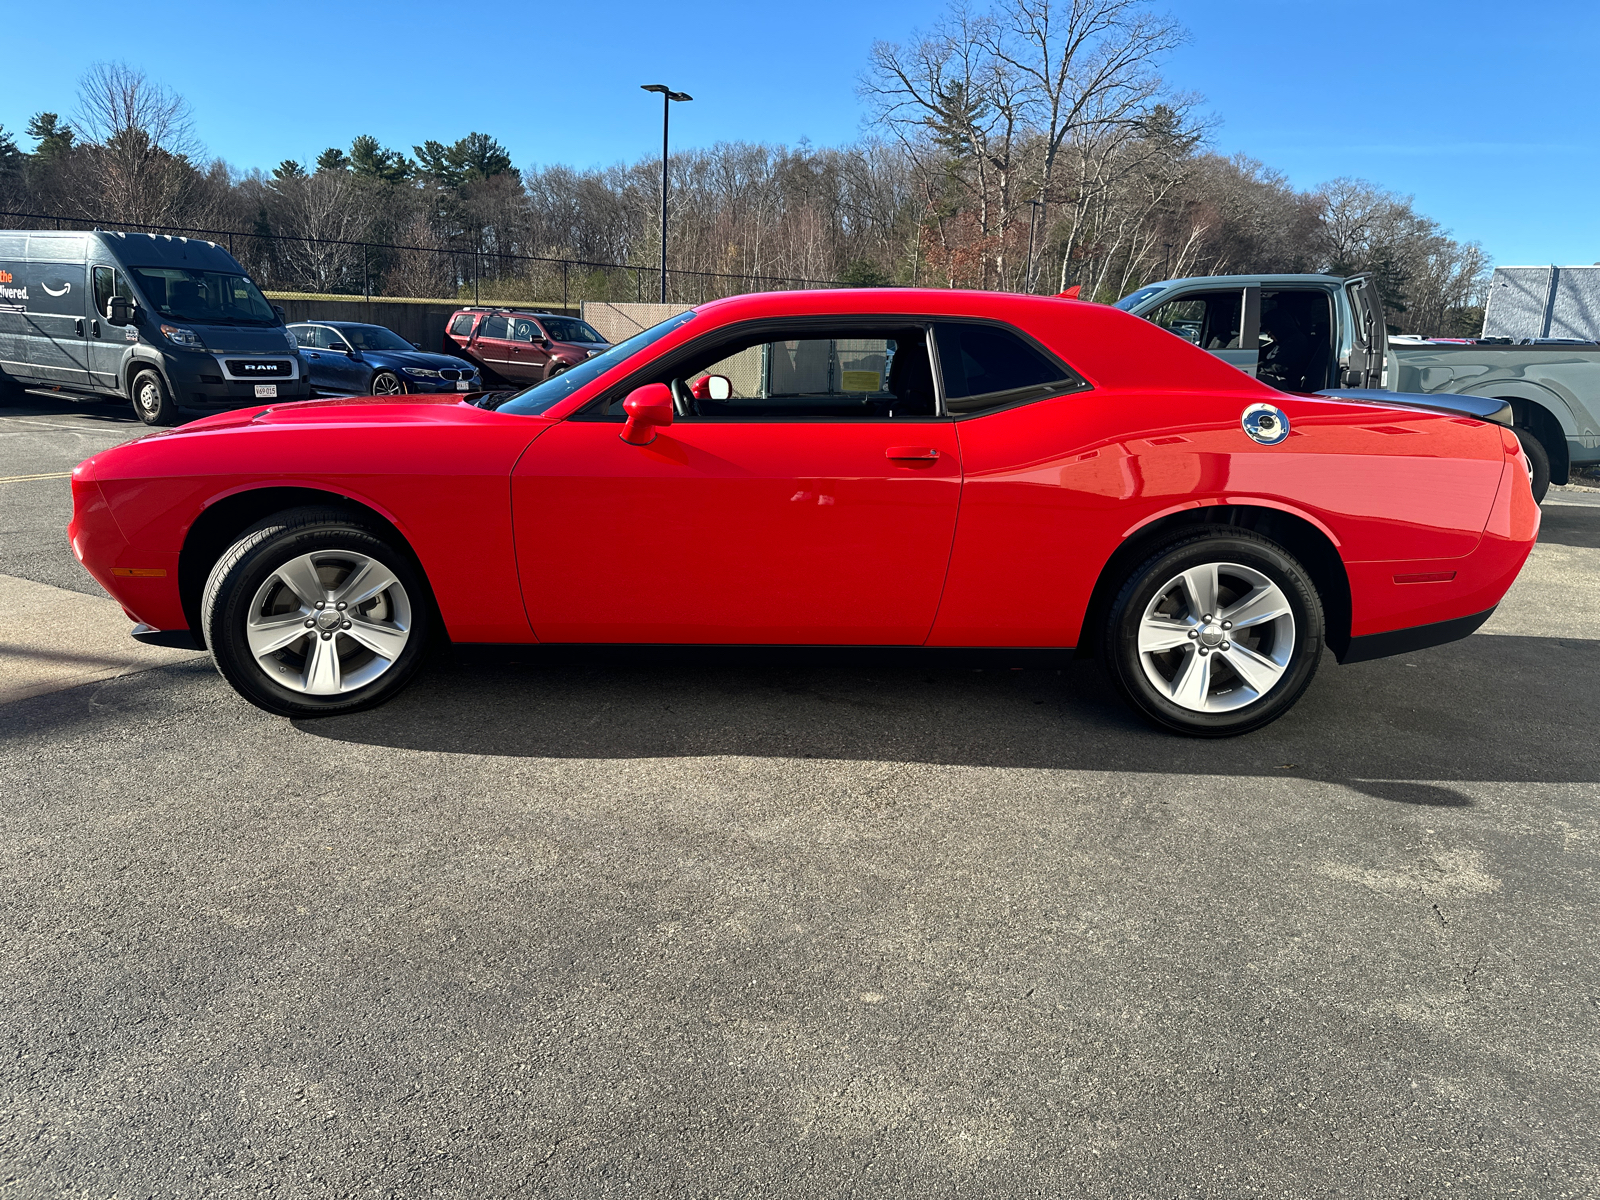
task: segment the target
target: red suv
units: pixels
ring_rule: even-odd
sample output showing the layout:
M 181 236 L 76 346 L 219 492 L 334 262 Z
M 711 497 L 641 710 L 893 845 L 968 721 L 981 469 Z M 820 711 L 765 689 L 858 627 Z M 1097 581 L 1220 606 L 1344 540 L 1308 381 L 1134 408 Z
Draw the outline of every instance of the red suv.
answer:
M 477 363 L 484 375 L 511 383 L 535 383 L 551 377 L 609 348 L 610 344 L 585 322 L 574 317 L 501 308 L 471 307 L 456 311 L 448 322 L 441 349 L 446 353 Z

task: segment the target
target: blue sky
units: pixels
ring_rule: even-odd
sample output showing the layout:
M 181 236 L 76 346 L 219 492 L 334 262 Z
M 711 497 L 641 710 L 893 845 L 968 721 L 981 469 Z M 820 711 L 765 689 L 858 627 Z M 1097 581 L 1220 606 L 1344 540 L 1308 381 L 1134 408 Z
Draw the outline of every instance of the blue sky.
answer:
M 858 137 L 864 114 L 853 88 L 873 39 L 901 40 L 939 15 L 938 5 L 897 0 L 815 0 L 803 6 L 740 2 L 461 6 L 404 0 L 313 3 L 167 2 L 150 9 L 82 0 L 70 13 L 42 4 L 8 6 L 0 124 L 19 136 L 29 114 L 42 109 L 72 113 L 77 78 L 96 59 L 124 59 L 188 97 L 207 149 L 240 168 L 269 168 L 284 158 L 306 159 L 365 132 L 402 149 L 432 137 L 447 142 L 476 129 L 502 140 L 518 163 L 602 164 L 659 152 L 659 100 L 637 86 L 660 80 L 697 98 L 673 109 L 675 146 L 737 139 L 828 144 Z M 1360 176 L 1416 198 L 1418 207 L 1463 239 L 1479 239 L 1498 264 L 1600 261 L 1600 100 L 1591 56 L 1600 39 L 1600 5 L 1552 0 L 1515 7 L 1484 2 L 1209 0 L 1170 5 L 1192 39 L 1165 67 L 1175 86 L 1199 93 L 1219 123 L 1214 148 L 1258 157 L 1303 188 L 1340 175 Z

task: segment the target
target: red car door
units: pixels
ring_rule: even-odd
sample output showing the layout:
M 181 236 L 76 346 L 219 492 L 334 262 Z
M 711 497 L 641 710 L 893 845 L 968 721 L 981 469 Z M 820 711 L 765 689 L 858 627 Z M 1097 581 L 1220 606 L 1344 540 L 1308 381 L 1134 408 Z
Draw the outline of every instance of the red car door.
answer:
M 645 446 L 622 441 L 613 396 L 604 412 L 582 414 L 551 429 L 521 459 L 512 478 L 513 522 L 525 602 L 535 634 L 544 642 L 917 645 L 925 641 L 936 615 L 953 538 L 962 472 L 953 422 L 934 417 L 927 347 L 915 344 L 887 354 L 884 339 L 812 339 L 799 348 L 744 347 L 719 366 L 736 383 L 727 402 L 688 402 L 691 372 L 672 381 L 687 410 Z M 813 369 L 810 382 L 787 360 L 820 360 L 827 344 L 830 376 Z M 926 387 L 926 404 L 896 400 L 895 387 L 905 394 Z M 900 360 L 899 379 L 887 365 L 890 356 Z

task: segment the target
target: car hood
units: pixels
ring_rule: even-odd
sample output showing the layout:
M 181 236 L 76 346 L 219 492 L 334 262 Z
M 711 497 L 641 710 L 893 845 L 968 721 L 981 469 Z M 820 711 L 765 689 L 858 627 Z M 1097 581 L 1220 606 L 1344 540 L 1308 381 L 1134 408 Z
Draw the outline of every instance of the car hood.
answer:
M 183 328 L 191 329 L 201 338 L 207 352 L 223 354 L 291 354 L 284 326 L 254 326 L 202 325 L 179 321 Z
M 411 367 L 422 369 L 437 370 L 445 368 L 458 369 L 472 365 L 459 358 L 439 353 L 416 350 L 403 351 L 397 350 L 362 350 L 362 360 L 370 364 L 400 368 Z

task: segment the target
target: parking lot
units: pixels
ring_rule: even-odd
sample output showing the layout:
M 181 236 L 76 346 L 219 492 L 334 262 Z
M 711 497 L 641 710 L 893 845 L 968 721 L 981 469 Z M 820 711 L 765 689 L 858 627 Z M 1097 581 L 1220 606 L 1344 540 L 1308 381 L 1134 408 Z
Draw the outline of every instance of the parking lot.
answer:
M 1 702 L 0 1197 L 701 1195 L 708 1196 L 1592 1196 L 1600 1186 L 1600 754 L 1600 492 L 1553 491 L 1534 559 L 1485 632 L 1443 648 L 1341 669 L 1327 656 L 1309 694 L 1285 719 L 1252 736 L 1206 743 L 1153 733 L 1115 700 L 1092 663 L 1002 671 L 893 659 L 818 661 L 607 656 L 520 663 L 441 655 L 395 703 L 358 716 L 290 723 L 247 706 L 199 654 L 140 670 L 69 646 L 60 662 L 98 679 Z M 145 432 L 126 408 L 31 398 L 0 413 L 0 577 L 31 582 L 27 629 L 0 636 L 19 672 L 49 658 L 50 616 L 103 596 L 66 547 L 70 466 L 97 449 Z M 103 601 L 118 646 L 129 625 Z

